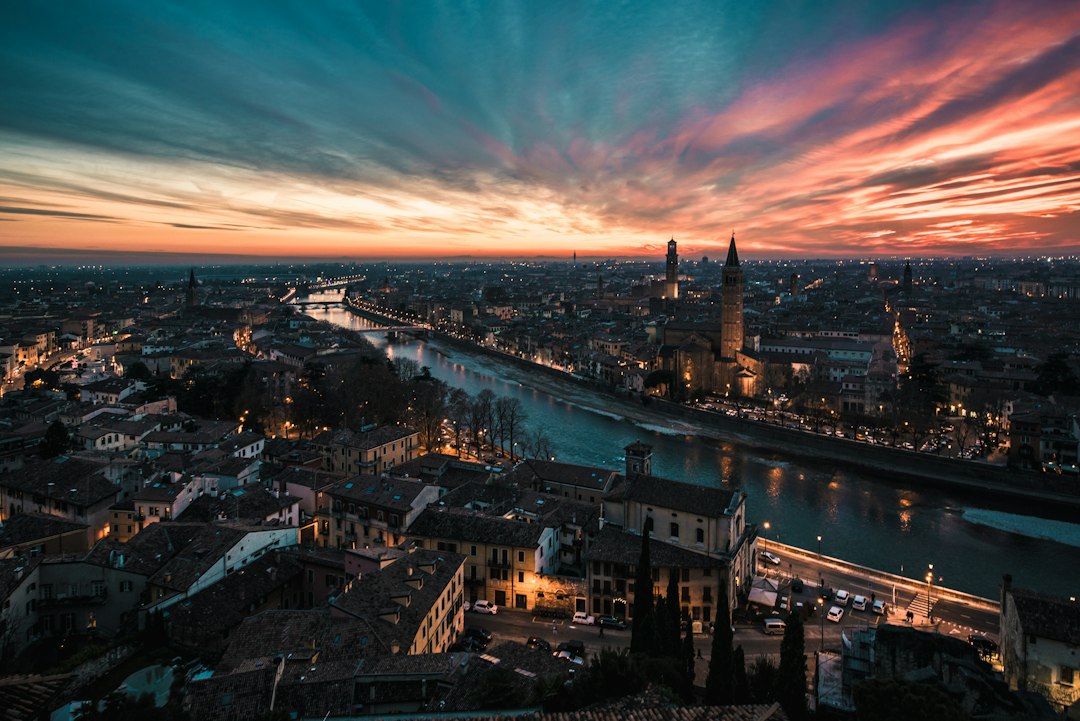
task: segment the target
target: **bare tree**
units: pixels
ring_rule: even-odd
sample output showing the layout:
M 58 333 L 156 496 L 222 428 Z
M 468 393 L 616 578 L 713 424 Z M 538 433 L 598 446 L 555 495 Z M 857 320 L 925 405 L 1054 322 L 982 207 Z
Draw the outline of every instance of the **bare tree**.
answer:
M 540 427 L 536 427 L 529 430 L 524 436 L 523 443 L 523 451 L 526 457 L 541 460 L 545 460 L 554 459 L 554 446 L 549 436 Z
M 447 402 L 448 415 L 454 431 L 454 444 L 460 455 L 461 437 L 461 432 L 468 424 L 471 407 L 471 399 L 467 392 L 459 388 L 454 388 L 449 391 Z
M 508 448 L 511 461 L 514 461 L 514 440 L 516 432 L 520 429 L 527 419 L 527 415 L 520 401 L 515 398 L 502 397 L 497 402 L 496 407 L 499 421 L 498 425 L 500 433 L 500 444 L 507 440 L 509 444 L 503 448 Z
M 435 450 L 440 445 L 443 420 L 447 417 L 447 385 L 441 381 L 429 377 L 421 381 L 418 377 L 412 384 L 410 399 L 407 416 L 410 424 L 419 431 L 421 444 L 429 451 Z

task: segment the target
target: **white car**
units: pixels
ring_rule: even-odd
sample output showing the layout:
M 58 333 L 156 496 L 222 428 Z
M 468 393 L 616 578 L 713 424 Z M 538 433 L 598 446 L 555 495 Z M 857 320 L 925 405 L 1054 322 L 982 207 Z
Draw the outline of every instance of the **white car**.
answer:
M 486 600 L 478 600 L 472 604 L 472 610 L 477 613 L 493 615 L 497 614 L 498 606 Z
M 765 551 L 760 552 L 760 557 L 762 561 L 774 565 L 779 566 L 781 562 L 778 556 L 777 556 L 771 552 Z
M 595 617 L 584 612 L 575 612 L 572 619 L 571 623 L 578 625 L 595 625 Z
M 866 611 L 868 604 L 868 600 L 865 596 L 857 595 L 853 597 L 852 606 L 853 610 L 860 611 Z
M 873 613 L 879 615 L 886 615 L 886 602 L 881 600 L 877 600 L 873 603 L 872 610 Z
M 851 597 L 849 593 L 845 590 L 838 590 L 835 594 L 834 599 L 835 603 L 839 606 L 846 607 L 849 602 Z
M 832 622 L 839 623 L 842 619 L 845 612 L 844 608 L 837 606 L 832 606 L 827 615 L 828 620 Z

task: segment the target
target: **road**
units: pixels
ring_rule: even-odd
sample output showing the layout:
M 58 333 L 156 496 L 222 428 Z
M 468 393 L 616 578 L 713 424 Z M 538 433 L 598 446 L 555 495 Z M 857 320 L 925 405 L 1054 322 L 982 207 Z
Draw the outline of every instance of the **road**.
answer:
M 839 570 L 815 560 L 787 560 L 781 556 L 781 564 L 764 569 L 767 576 L 779 581 L 780 596 L 794 607 L 800 602 L 813 609 L 805 623 L 805 644 L 808 653 L 818 650 L 840 650 L 844 631 L 850 639 L 851 631 L 883 623 L 906 625 L 906 611 L 916 595 L 910 591 L 872 584 L 865 576 Z M 503 609 L 496 616 L 466 612 L 465 626 L 478 626 L 493 632 L 493 644 L 507 640 L 525 642 L 531 635 L 543 638 L 554 647 L 566 640 L 582 640 L 590 657 L 605 648 L 620 649 L 630 646 L 630 630 L 620 631 L 605 629 L 602 637 L 599 627 L 572 624 L 566 619 L 554 621 L 533 616 L 526 612 Z M 924 614 L 915 618 L 915 627 L 965 639 L 970 634 L 984 635 L 996 640 L 998 635 L 998 618 L 996 614 L 955 602 L 934 600 L 931 587 L 933 625 L 928 624 Z M 842 622 L 836 623 L 824 619 L 832 601 L 820 606 L 822 582 L 827 590 L 848 590 L 851 596 L 859 595 L 886 601 L 888 608 L 887 616 L 874 615 L 870 610 L 856 612 L 849 601 Z M 741 645 L 747 659 L 768 655 L 778 662 L 782 636 L 768 636 L 763 633 L 761 621 L 735 624 L 735 645 Z M 704 667 L 711 655 L 711 635 L 701 634 L 694 639 Z M 794 576 L 803 580 L 803 592 L 793 592 L 791 588 Z

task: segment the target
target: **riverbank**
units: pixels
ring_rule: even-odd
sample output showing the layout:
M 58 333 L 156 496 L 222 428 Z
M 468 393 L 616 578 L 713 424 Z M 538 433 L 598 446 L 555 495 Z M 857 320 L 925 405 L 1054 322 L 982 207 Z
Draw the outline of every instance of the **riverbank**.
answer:
M 1074 484 L 1071 494 L 1060 477 L 1016 470 L 984 463 L 934 456 L 894 447 L 878 446 L 698 409 L 660 399 L 634 396 L 612 391 L 570 374 L 461 339 L 437 330 L 430 330 L 427 341 L 443 353 L 463 352 L 492 359 L 516 381 L 594 413 L 626 419 L 646 430 L 672 435 L 692 436 L 720 443 L 736 442 L 758 450 L 796 459 L 809 459 L 865 471 L 886 479 L 947 489 L 978 496 L 989 494 L 1014 501 L 1021 501 L 1058 513 L 1080 509 L 1080 494 Z M 368 309 L 346 306 L 353 312 L 377 322 L 396 324 L 401 320 Z

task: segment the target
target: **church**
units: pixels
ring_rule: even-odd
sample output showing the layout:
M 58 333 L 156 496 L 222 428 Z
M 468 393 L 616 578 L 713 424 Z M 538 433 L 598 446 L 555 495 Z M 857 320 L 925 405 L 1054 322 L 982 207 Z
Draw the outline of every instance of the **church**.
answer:
M 744 330 L 743 307 L 744 283 L 733 232 L 722 274 L 721 303 L 720 319 L 702 322 L 670 321 L 663 327 L 659 354 L 659 366 L 672 374 L 672 397 L 685 398 L 707 393 L 718 393 L 730 396 L 750 397 L 761 393 L 764 375 L 764 364 L 754 353 L 744 348 Z

